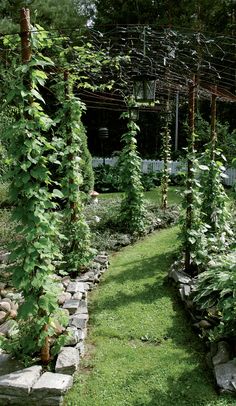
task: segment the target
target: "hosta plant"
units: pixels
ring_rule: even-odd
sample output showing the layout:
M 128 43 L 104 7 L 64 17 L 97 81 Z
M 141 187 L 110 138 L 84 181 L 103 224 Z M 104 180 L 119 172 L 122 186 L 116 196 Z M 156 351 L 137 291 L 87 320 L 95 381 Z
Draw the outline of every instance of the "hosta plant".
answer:
M 218 314 L 219 320 L 219 324 L 210 333 L 210 337 L 212 340 L 224 337 L 236 337 L 236 298 L 236 252 L 234 249 L 232 252 L 221 256 L 217 255 L 212 257 L 208 264 L 208 270 L 200 274 L 197 279 L 196 290 L 194 297 L 194 300 L 199 307 L 209 313 L 211 313 L 211 309 L 215 308 L 214 312 Z

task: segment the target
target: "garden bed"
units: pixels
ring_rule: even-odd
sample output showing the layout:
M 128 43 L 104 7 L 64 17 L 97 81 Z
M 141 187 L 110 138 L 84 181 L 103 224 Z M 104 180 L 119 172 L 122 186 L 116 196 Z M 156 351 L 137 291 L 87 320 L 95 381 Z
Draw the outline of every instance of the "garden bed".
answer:
M 209 341 L 210 332 L 217 326 L 220 324 L 221 320 L 220 314 L 216 306 L 212 306 L 204 310 L 199 307 L 194 301 L 194 293 L 196 289 L 197 277 L 191 277 L 184 272 L 184 263 L 181 261 L 175 261 L 169 272 L 169 277 L 175 285 L 178 291 L 180 297 L 192 321 L 193 326 L 199 336 L 203 339 L 206 344 L 208 349 L 207 360 L 209 368 L 213 371 L 217 386 L 220 392 L 228 392 L 232 394 L 236 394 L 236 337 L 232 336 L 224 337 L 214 340 Z

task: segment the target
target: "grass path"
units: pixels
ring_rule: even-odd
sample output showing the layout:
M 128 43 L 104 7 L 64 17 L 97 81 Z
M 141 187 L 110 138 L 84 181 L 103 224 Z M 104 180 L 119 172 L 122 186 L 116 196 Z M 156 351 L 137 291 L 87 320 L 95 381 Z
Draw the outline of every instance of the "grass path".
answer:
M 177 227 L 157 232 L 134 245 L 124 249 L 112 257 L 110 267 L 98 288 L 92 293 L 90 301 L 90 327 L 87 341 L 90 351 L 83 361 L 74 386 L 67 396 L 65 402 L 65 406 L 232 406 L 236 404 L 235 398 L 218 397 L 214 389 L 213 379 L 206 366 L 202 344 L 196 337 L 174 291 L 166 282 L 166 273 L 178 247 L 177 238 Z

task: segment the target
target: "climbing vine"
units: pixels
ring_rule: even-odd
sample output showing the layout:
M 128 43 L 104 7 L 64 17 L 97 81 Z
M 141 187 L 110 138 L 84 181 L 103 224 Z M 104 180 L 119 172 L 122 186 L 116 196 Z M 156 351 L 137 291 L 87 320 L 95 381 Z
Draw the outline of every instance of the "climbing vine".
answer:
M 14 164 L 12 170 L 12 180 L 10 188 L 11 198 L 14 206 L 13 217 L 18 223 L 16 231 L 21 233 L 21 239 L 16 241 L 12 251 L 11 260 L 15 262 L 12 268 L 12 279 L 14 286 L 22 292 L 24 300 L 19 309 L 18 316 L 20 320 L 20 332 L 14 340 L 14 351 L 26 355 L 30 355 L 41 352 L 41 358 L 44 363 L 48 363 L 50 359 L 50 348 L 49 337 L 56 336 L 55 321 L 59 317 L 57 300 L 58 290 L 53 275 L 55 270 L 54 261 L 61 257 L 58 242 L 60 238 L 59 226 L 60 222 L 60 217 L 52 198 L 58 195 L 59 191 L 53 182 L 52 175 L 49 169 L 49 162 L 53 160 L 52 155 L 55 148 L 47 134 L 56 123 L 43 111 L 45 102 L 40 92 L 40 88 L 44 86 L 48 77 L 45 68 L 54 66 L 52 60 L 41 53 L 41 49 L 46 46 L 39 32 L 36 42 L 36 32 L 34 38 L 34 54 L 29 62 L 20 64 L 15 73 L 15 82 L 8 96 L 8 103 L 17 104 L 19 113 L 17 119 L 12 127 L 11 142 L 11 150 Z M 63 316 L 59 322 L 63 323 Z
M 145 213 L 144 202 L 143 187 L 141 181 L 141 160 L 137 151 L 137 143 L 136 136 L 139 130 L 138 126 L 132 118 L 130 112 L 122 114 L 122 118 L 128 119 L 127 127 L 128 131 L 121 137 L 124 144 L 120 157 L 121 166 L 120 170 L 121 176 L 121 186 L 125 193 L 125 196 L 121 205 L 121 220 L 127 230 L 132 233 L 143 234 L 145 227 Z M 130 109 L 133 105 L 132 100 L 128 102 Z
M 169 127 L 170 125 L 170 119 L 169 114 L 170 116 L 169 105 L 169 99 L 166 104 L 166 112 L 164 119 L 163 119 L 165 123 L 164 124 L 162 135 L 162 150 L 163 168 L 161 182 L 161 206 L 164 211 L 167 207 L 168 191 L 169 180 L 170 180 L 169 174 L 169 170 L 168 165 L 171 157 L 170 155 L 171 147 L 170 142 L 171 140 Z
M 91 248 L 90 231 L 85 219 L 83 197 L 80 189 L 84 180 L 82 174 L 82 151 L 85 133 L 81 118 L 82 114 L 85 109 L 85 105 L 73 94 L 73 85 L 74 77 L 66 71 L 64 75 L 64 81 L 61 82 L 63 91 L 58 94 L 61 104 L 61 106 L 57 113 L 57 120 L 59 124 L 57 132 L 63 141 L 61 147 L 63 149 L 62 168 L 61 172 L 62 176 L 62 193 L 65 200 L 64 221 L 63 231 L 66 238 L 63 249 L 66 266 L 68 272 L 77 272 L 87 265 L 91 259 L 94 252 Z

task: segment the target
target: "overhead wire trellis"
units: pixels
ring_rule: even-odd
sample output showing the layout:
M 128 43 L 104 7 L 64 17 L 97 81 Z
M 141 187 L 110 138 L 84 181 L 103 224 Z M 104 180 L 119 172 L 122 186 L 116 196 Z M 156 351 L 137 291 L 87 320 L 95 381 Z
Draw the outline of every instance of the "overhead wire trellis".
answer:
M 64 37 L 65 46 L 70 45 L 72 38 L 82 45 L 90 41 L 95 51 L 103 51 L 109 56 L 119 58 L 119 69 L 114 69 L 108 65 L 102 70 L 102 78 L 93 73 L 87 68 L 87 75 L 93 82 L 100 81 L 106 82 L 112 79 L 114 83 L 113 90 L 103 93 L 83 92 L 83 97 L 89 106 L 95 108 L 103 107 L 109 109 L 123 110 L 125 106 L 124 97 L 133 94 L 133 77 L 140 75 L 149 75 L 155 77 L 156 85 L 156 99 L 160 101 L 160 106 L 152 108 L 146 106 L 147 111 L 160 109 L 168 94 L 173 99 L 177 93 L 181 96 L 188 93 L 189 85 L 195 75 L 198 88 L 198 98 L 210 98 L 211 94 L 215 93 L 220 101 L 236 102 L 236 42 L 235 38 L 218 34 L 209 36 L 205 33 L 163 28 L 157 31 L 149 26 L 129 25 L 127 26 L 117 26 L 105 32 L 96 31 L 92 28 L 73 30 L 66 28 L 59 30 L 38 30 L 45 32 L 52 42 Z M 3 47 L 0 51 L 1 61 L 5 58 L 4 54 L 8 51 Z M 79 69 L 78 61 L 73 61 L 74 69 Z M 9 34 L 3 34 L 0 38 L 5 38 Z M 8 59 L 11 54 L 9 50 Z M 15 33 L 10 35 L 19 35 Z
M 157 97 L 165 97 L 169 94 L 174 95 L 177 93 L 184 94 L 188 93 L 188 88 L 189 82 L 193 80 L 195 74 L 198 87 L 198 96 L 204 98 L 209 98 L 211 93 L 215 92 L 220 100 L 235 102 L 236 98 L 235 92 L 236 86 L 236 43 L 235 38 L 218 35 L 209 37 L 202 33 L 198 32 L 183 32 L 165 28 L 160 31 L 156 31 L 147 26 L 128 26 L 126 27 L 117 27 L 112 30 L 102 34 L 91 30 L 91 34 L 97 44 L 99 36 L 99 45 L 108 50 L 111 55 L 129 55 L 130 61 L 131 62 L 121 68 L 121 72 L 128 85 L 127 89 L 131 92 L 132 80 L 134 76 L 144 74 L 154 76 L 156 81 Z

